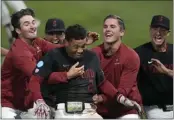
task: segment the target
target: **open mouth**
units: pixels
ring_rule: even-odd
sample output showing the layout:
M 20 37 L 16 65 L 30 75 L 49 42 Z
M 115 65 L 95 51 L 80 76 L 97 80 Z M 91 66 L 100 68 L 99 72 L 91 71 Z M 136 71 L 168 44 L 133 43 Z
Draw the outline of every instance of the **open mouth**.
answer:
M 105 33 L 105 37 L 107 37 L 108 38 L 113 36 L 113 34 L 111 33 Z
M 155 37 L 155 41 L 160 42 L 162 41 L 162 37 L 160 36 L 155 36 L 154 39 Z

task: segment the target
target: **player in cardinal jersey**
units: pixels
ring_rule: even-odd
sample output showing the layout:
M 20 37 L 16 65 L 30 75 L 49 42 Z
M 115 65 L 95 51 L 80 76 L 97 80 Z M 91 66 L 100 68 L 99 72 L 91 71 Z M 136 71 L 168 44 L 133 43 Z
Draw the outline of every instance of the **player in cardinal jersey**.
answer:
M 104 19 L 103 28 L 103 32 L 104 42 L 100 45 L 93 49 L 93 50 L 98 56 L 100 60 L 101 66 L 107 80 L 111 82 L 119 92 L 117 96 L 117 102 L 107 97 L 103 97 L 103 102 L 105 103 L 99 103 L 97 107 L 97 110 L 99 114 L 103 116 L 103 118 L 110 118 L 114 119 L 119 118 L 139 118 L 138 114 L 136 109 L 129 108 L 131 107 L 129 106 L 134 106 L 136 102 L 140 104 L 141 104 L 141 98 L 140 94 L 138 90 L 137 83 L 136 79 L 140 64 L 140 62 L 139 58 L 137 54 L 134 50 L 122 43 L 122 39 L 125 33 L 125 27 L 124 22 L 119 16 L 113 15 L 109 15 Z

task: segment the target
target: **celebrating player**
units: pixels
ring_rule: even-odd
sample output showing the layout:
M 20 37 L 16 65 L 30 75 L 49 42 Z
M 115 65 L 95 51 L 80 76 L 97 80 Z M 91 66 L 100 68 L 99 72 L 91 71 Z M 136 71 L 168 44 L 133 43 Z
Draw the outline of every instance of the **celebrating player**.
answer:
M 169 44 L 166 39 L 169 34 L 170 30 L 170 19 L 162 15 L 154 15 L 152 19 L 150 27 L 150 30 L 151 42 L 146 43 L 140 46 L 135 49 L 138 54 L 139 54 L 140 60 L 140 68 L 138 76 L 138 86 L 143 100 L 143 104 L 147 114 L 147 117 L 151 119 L 158 118 L 173 118 L 173 44 Z

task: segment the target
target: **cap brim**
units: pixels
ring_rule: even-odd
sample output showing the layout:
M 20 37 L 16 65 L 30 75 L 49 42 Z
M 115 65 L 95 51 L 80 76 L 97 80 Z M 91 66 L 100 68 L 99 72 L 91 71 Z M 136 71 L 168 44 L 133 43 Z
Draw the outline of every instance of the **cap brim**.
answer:
M 65 29 L 52 29 L 50 30 L 45 31 L 48 33 L 51 32 L 65 32 Z
M 162 27 L 168 30 L 170 29 L 164 24 L 154 24 L 150 26 L 153 27 Z

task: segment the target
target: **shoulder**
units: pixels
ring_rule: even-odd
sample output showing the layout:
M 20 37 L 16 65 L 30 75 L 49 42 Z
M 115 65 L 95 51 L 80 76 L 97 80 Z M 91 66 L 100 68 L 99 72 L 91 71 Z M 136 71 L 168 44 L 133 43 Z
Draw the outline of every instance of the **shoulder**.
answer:
M 168 46 L 168 51 L 173 52 L 173 44 L 169 43 L 167 44 Z
M 102 53 L 103 48 L 103 44 L 101 44 L 91 49 L 92 51 L 98 54 Z
M 122 56 L 124 54 L 125 57 L 124 57 L 126 61 L 131 62 L 135 62 L 139 61 L 139 57 L 137 53 L 136 54 L 135 50 L 124 44 L 122 44 L 121 51 Z
M 85 50 L 84 54 L 85 53 L 86 60 L 88 58 L 92 58 L 97 56 L 97 55 L 94 51 L 90 50 Z
M 146 42 L 148 43 L 145 43 L 139 46 L 134 49 L 137 53 L 144 52 L 148 50 L 151 50 L 152 49 L 152 45 L 151 42 Z
M 18 57 L 22 56 L 20 57 L 29 56 L 33 56 L 33 55 L 30 50 L 27 44 L 25 43 L 21 40 L 18 39 L 16 40 L 15 41 L 12 45 L 9 51 L 13 57 L 17 56 L 15 57 L 19 56 Z

